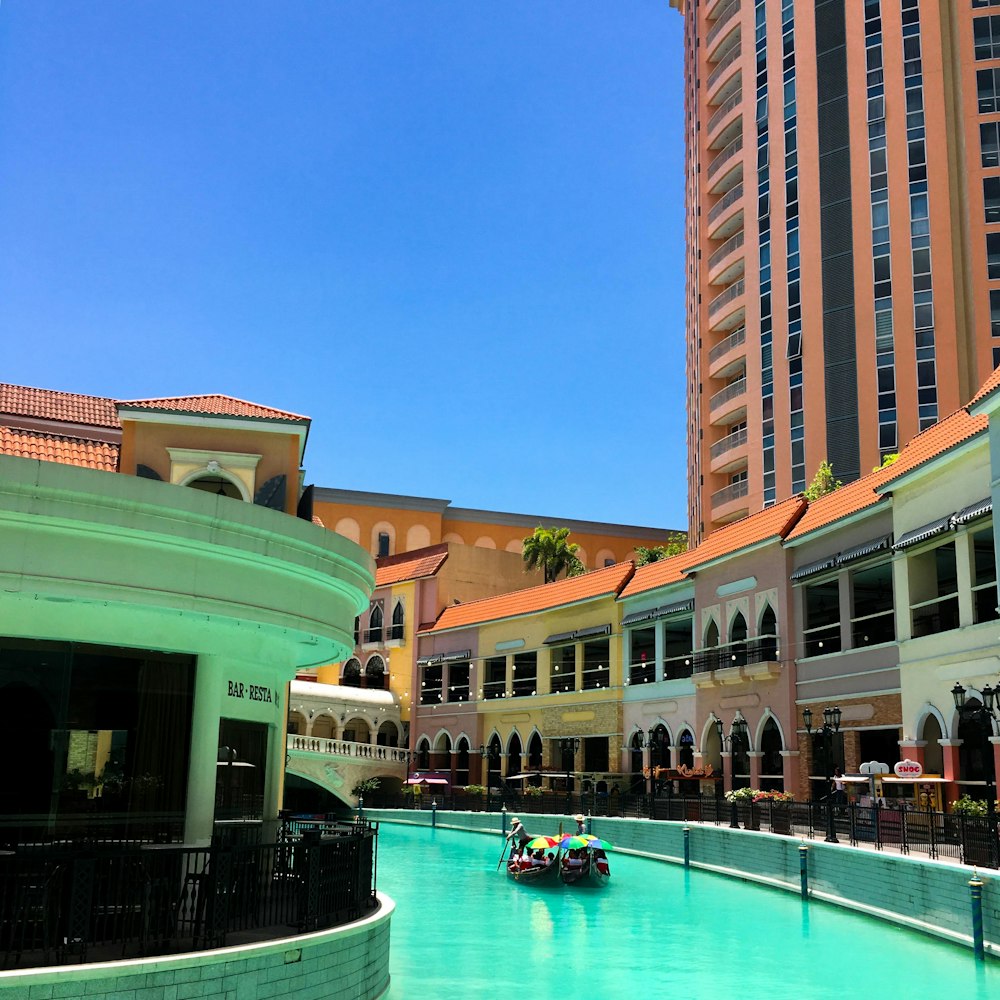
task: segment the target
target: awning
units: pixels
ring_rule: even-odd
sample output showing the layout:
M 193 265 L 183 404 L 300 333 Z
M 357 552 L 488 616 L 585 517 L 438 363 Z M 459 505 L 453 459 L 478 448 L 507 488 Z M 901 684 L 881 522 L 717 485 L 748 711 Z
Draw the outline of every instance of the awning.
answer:
M 886 534 L 863 543 L 840 553 L 837 557 L 837 564 L 842 565 L 859 559 L 890 546 L 892 538 L 892 534 Z
M 571 631 L 567 632 L 551 634 L 542 641 L 547 645 L 566 642 L 573 640 L 575 633 Z
M 445 785 L 449 784 L 448 779 L 433 777 L 412 777 L 407 779 L 406 783 L 411 785 L 418 784 L 440 784 Z
M 992 511 L 992 497 L 987 497 L 962 509 L 953 516 L 953 521 L 955 525 L 962 525 L 970 522 Z
M 471 650 L 467 649 L 446 653 L 441 658 L 443 662 L 452 662 L 465 660 L 469 660 L 471 657 Z
M 906 533 L 895 541 L 894 550 L 900 550 L 916 544 L 950 529 L 952 525 L 952 515 L 950 515 L 932 522 L 912 531 Z
M 650 620 L 654 618 L 658 615 L 658 610 L 654 608 L 643 611 L 633 613 L 626 616 L 622 619 L 622 626 L 630 626 L 641 622 Z
M 689 600 L 680 601 L 670 604 L 662 606 L 656 609 L 656 616 L 661 617 L 680 612 L 693 610 L 694 606 L 694 599 L 687 599 Z
M 790 579 L 794 581 L 802 579 L 819 573 L 834 567 L 836 563 L 836 556 L 829 556 L 829 557 L 804 565 L 794 570 L 791 574 Z
M 611 624 L 596 626 L 576 630 L 573 634 L 575 639 L 606 635 L 609 635 L 611 631 Z
M 418 666 L 424 666 L 437 665 L 443 662 L 443 658 L 440 654 L 436 654 L 418 658 L 417 663 Z

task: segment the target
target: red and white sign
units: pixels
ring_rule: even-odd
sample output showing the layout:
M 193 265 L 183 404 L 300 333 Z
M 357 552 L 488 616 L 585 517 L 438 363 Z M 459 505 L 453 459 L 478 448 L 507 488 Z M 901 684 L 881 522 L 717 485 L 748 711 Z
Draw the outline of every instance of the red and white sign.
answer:
M 904 759 L 894 765 L 893 771 L 899 778 L 914 779 L 919 779 L 923 773 L 923 768 L 920 763 L 909 759 Z

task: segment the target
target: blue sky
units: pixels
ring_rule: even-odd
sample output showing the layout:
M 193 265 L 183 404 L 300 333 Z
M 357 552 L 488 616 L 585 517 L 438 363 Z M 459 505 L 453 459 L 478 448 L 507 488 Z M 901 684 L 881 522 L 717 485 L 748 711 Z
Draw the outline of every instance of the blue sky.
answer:
M 0 334 L 5 347 L 2 381 L 123 398 L 221 392 L 311 416 L 306 480 L 325 486 L 447 498 L 461 506 L 682 528 L 685 520 L 682 18 L 663 0 L 270 0 L 90 0 L 3 0 L 0 11 Z

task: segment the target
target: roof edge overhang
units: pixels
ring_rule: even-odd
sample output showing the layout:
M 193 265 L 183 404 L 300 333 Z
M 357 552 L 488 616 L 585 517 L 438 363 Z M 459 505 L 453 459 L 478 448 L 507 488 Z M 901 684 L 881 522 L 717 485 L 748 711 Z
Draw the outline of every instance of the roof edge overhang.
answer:
M 891 494 L 895 489 L 911 485 L 923 475 L 929 474 L 935 465 L 949 463 L 961 457 L 966 453 L 982 446 L 981 438 L 988 435 L 988 428 L 982 428 L 961 442 L 932 456 L 912 469 L 907 471 L 879 486 L 874 488 L 875 492 L 882 495 Z
M 810 531 L 796 537 L 784 540 L 783 547 L 792 549 L 824 537 L 826 535 L 860 523 L 869 518 L 885 512 L 891 508 L 892 499 L 891 494 L 877 498 L 875 502 L 853 513 L 824 524 Z

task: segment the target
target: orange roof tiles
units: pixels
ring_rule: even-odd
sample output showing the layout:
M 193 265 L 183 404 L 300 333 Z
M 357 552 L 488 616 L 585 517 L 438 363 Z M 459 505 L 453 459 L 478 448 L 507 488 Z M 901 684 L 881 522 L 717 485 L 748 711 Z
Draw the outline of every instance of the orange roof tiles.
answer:
M 507 594 L 447 607 L 429 632 L 438 632 L 542 611 L 607 595 L 617 595 L 634 572 L 634 563 L 627 561 L 577 576 Z
M 754 514 L 716 530 L 688 554 L 682 565 L 686 571 L 767 540 L 784 538 L 799 520 L 806 508 L 807 502 L 803 496 L 796 495 Z
M 890 483 L 928 461 L 986 431 L 989 419 L 984 415 L 972 417 L 965 409 L 961 409 L 914 437 L 900 452 L 897 461 L 810 503 L 808 510 L 788 537 L 795 539 L 859 512 L 886 499 L 883 490 Z
M 993 372 L 967 406 L 972 407 L 990 395 L 1000 387 L 1000 366 L 993 371 Z
M 119 449 L 117 444 L 66 435 L 47 433 L 14 427 L 0 426 L 0 454 L 85 467 L 110 472 L 117 472 Z
M 620 597 L 624 599 L 659 587 L 678 582 L 686 578 L 682 568 L 690 562 L 690 552 L 684 552 L 675 556 L 642 566 L 637 568 L 633 577 L 622 591 Z
M 120 426 L 114 401 L 108 398 L 0 383 L 0 413 L 64 422 L 115 428 Z
M 448 557 L 448 544 L 441 543 L 436 545 L 388 557 L 384 557 L 376 559 L 376 587 L 388 586 L 395 583 L 427 577 L 435 574 Z
M 139 400 L 118 401 L 117 406 L 121 409 L 134 409 L 188 414 L 266 419 L 299 422 L 309 422 L 311 418 L 264 406 L 222 394 L 210 394 Z

